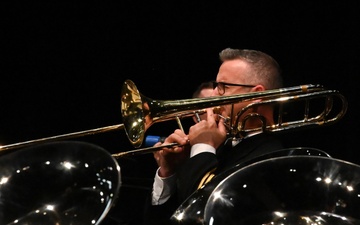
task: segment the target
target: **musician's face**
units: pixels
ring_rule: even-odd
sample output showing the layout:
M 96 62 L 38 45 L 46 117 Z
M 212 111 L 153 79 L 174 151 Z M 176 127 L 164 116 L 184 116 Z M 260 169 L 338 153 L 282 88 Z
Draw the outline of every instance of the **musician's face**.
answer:
M 253 84 L 249 80 L 250 69 L 247 63 L 239 59 L 232 60 L 223 62 L 219 69 L 216 81 L 219 82 L 223 82 L 235 84 L 240 84 L 257 85 Z M 222 96 L 226 96 L 247 93 L 252 91 L 252 87 L 234 86 L 225 86 L 225 92 Z M 249 103 L 243 102 L 241 103 L 234 104 L 234 116 L 245 106 Z M 222 116 L 231 116 L 231 105 L 223 106 L 223 111 Z M 213 91 L 213 96 L 220 96 L 219 92 L 217 87 Z

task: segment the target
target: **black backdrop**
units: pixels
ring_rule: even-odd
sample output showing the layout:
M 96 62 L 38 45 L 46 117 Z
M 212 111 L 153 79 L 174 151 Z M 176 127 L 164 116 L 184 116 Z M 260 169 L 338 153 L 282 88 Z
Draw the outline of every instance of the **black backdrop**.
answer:
M 322 149 L 334 157 L 360 164 L 356 142 L 359 131 L 357 82 L 360 69 L 358 30 L 360 23 L 358 13 L 360 8 L 358 1 L 333 2 L 297 1 L 274 2 L 264 1 L 193 1 L 181 2 L 159 1 L 155 2 L 117 1 L 89 1 L 85 3 L 77 1 L 52 1 L 48 2 L 28 1 L 1 1 L 1 49 L 0 53 L 1 77 L 0 99 L 1 104 L 0 119 L 0 143 L 7 144 L 123 123 L 120 113 L 121 86 L 126 79 L 133 80 L 142 94 L 154 99 L 165 100 L 190 98 L 191 94 L 200 82 L 215 78 L 219 67 L 218 52 L 226 47 L 258 49 L 272 55 L 281 65 L 287 86 L 311 83 L 322 84 L 332 89 L 336 89 L 345 95 L 349 102 L 349 108 L 345 117 L 335 125 L 291 133 L 287 135 L 286 142 L 292 146 L 309 146 Z M 76 139 L 98 144 L 112 153 L 133 149 L 122 130 Z M 155 166 L 151 155 L 144 155 L 125 162 L 120 161 L 125 177 L 136 178 L 152 178 Z M 146 133 L 167 136 L 176 126 L 175 121 L 153 124 Z

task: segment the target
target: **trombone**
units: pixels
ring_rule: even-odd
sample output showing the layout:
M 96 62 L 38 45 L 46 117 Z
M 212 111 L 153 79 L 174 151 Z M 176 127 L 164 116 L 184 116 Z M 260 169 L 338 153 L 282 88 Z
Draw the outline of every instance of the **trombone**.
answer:
M 327 90 L 321 85 L 317 85 L 309 84 L 257 92 L 228 96 L 174 100 L 154 100 L 145 96 L 139 92 L 135 84 L 130 80 L 126 80 L 122 86 L 121 97 L 121 111 L 123 124 L 119 124 L 110 126 L 38 139 L 6 145 L 0 146 L 0 152 L 19 148 L 41 143 L 79 137 L 89 135 L 117 130 L 124 129 L 129 140 L 134 147 L 138 148 L 142 145 L 145 135 L 146 130 L 155 123 L 176 119 L 181 127 L 180 119 L 193 116 L 200 113 L 204 113 L 206 108 L 212 108 L 246 101 L 251 103 L 238 114 L 241 114 L 250 108 L 267 104 L 279 106 L 278 123 L 267 127 L 265 121 L 260 129 L 264 131 L 274 132 L 309 126 L 315 126 L 332 124 L 342 118 L 345 114 L 347 110 L 347 102 L 344 96 L 336 90 Z M 304 117 L 298 120 L 294 121 L 283 122 L 282 116 L 283 112 L 282 107 L 284 103 L 299 101 L 303 100 L 306 102 L 305 106 Z M 321 113 L 313 117 L 309 117 L 309 110 L 310 100 L 324 98 L 326 99 L 325 107 Z M 144 154 L 165 147 L 172 147 L 177 144 L 171 144 L 166 146 L 146 148 L 123 152 L 112 155 L 116 158 L 131 155 Z M 243 129 L 247 118 L 242 121 L 237 121 L 230 125 L 230 134 L 233 136 L 244 134 L 252 131 Z M 334 98 L 339 98 L 342 104 L 341 110 L 332 117 L 329 117 L 333 107 Z M 249 115 L 253 116 L 261 118 L 261 115 Z M 254 102 L 256 100 L 262 100 Z

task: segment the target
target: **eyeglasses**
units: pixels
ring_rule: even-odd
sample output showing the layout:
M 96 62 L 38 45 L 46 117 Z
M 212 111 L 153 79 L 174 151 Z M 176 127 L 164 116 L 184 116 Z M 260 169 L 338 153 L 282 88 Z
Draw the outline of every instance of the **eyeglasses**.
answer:
M 213 89 L 217 88 L 218 89 L 218 93 L 219 95 L 223 95 L 225 92 L 225 86 L 234 86 L 251 87 L 255 87 L 254 85 L 240 84 L 229 83 L 223 82 L 213 82 Z

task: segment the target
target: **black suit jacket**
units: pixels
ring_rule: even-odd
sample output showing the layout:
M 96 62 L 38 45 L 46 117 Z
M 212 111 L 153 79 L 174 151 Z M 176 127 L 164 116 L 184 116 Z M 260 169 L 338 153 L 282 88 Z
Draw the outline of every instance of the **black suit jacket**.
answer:
M 173 213 L 193 192 L 197 190 L 199 184 L 204 176 L 208 171 L 215 170 L 214 172 L 215 176 L 225 172 L 238 165 L 247 161 L 253 160 L 258 157 L 270 152 L 282 149 L 283 147 L 282 143 L 274 136 L 270 134 L 263 133 L 244 139 L 234 147 L 229 144 L 225 144 L 218 149 L 216 155 L 211 153 L 203 152 L 187 160 L 177 172 L 178 177 L 177 184 L 177 193 L 170 198 L 165 204 L 157 206 L 151 206 L 151 198 L 148 200 L 145 212 L 144 225 L 161 224 L 171 225 L 170 218 Z

